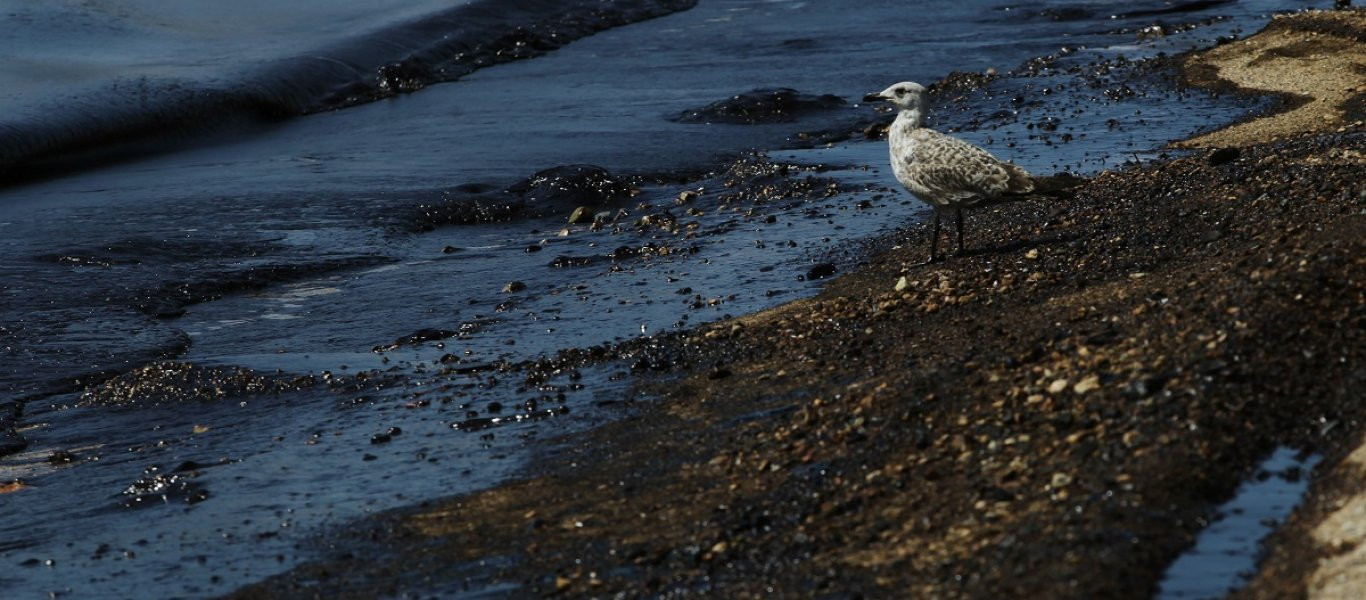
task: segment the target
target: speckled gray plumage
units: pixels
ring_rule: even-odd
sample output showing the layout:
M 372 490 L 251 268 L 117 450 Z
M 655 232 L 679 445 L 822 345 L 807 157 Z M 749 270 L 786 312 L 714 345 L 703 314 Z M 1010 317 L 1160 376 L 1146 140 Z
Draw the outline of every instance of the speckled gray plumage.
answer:
M 938 208 L 955 208 L 970 207 L 1008 193 L 1026 193 L 1032 191 L 1033 184 L 1028 173 L 1020 167 L 1000 161 L 986 151 L 962 140 L 919 126 L 917 116 L 904 110 L 892 125 L 889 136 L 891 162 L 896 178 L 920 200 Z

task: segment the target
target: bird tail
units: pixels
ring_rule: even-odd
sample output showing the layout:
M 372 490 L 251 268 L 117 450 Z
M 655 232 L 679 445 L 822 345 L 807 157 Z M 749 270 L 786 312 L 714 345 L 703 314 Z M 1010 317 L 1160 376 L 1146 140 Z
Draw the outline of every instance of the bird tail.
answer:
M 1034 180 L 1026 170 L 1013 164 L 1005 163 L 1004 166 L 1007 172 L 1007 193 L 1014 194 L 1022 194 L 1029 193 L 1035 190 L 1035 184 Z
M 984 198 L 972 206 L 984 206 L 1007 202 L 1044 198 L 1065 198 L 1073 196 L 1076 189 L 1089 180 L 1069 173 L 1064 172 L 1046 176 L 1033 176 L 1023 169 L 1012 164 L 1005 163 L 1008 175 L 1006 192 L 989 199 Z
M 1065 197 L 1073 195 L 1075 189 L 1085 183 L 1088 179 L 1066 172 L 1062 172 L 1053 175 L 1045 176 L 1031 177 L 1031 187 L 1034 194 L 1053 197 Z

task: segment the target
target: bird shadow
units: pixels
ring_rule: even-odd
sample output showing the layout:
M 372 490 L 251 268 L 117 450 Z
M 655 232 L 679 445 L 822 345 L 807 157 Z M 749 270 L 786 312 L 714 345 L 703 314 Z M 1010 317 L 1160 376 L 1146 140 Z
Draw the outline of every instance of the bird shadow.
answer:
M 953 257 L 972 257 L 992 255 L 1001 255 L 1024 251 L 1035 248 L 1066 244 L 1077 240 L 1078 236 L 1074 234 L 1064 234 L 1060 235 L 1049 236 L 1024 240 L 1020 240 L 987 246 L 967 248 L 961 252 L 953 253 Z

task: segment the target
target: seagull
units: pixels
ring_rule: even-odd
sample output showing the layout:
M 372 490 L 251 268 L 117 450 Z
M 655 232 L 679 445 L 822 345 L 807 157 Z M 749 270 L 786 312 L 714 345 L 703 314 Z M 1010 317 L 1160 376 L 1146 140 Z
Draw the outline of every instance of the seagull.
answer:
M 958 253 L 963 253 L 963 209 L 976 206 L 1011 195 L 1028 193 L 1034 190 L 1033 177 L 1022 168 L 998 159 L 985 150 L 967 142 L 924 127 L 922 121 L 926 103 L 926 87 L 911 81 L 892 85 L 881 92 L 865 95 L 864 102 L 888 101 L 900 111 L 888 133 L 891 163 L 896 179 L 917 198 L 935 209 L 928 264 L 938 260 L 937 248 L 941 214 L 951 210 L 957 214 Z

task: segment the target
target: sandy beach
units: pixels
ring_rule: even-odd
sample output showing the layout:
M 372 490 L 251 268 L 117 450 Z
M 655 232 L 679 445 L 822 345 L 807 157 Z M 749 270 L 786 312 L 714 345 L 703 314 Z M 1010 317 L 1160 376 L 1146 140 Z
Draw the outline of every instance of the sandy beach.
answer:
M 1364 11 L 1279 16 L 1262 32 L 1181 60 L 1187 82 L 1228 93 L 1276 93 L 1286 98 L 1275 112 L 1177 144 L 1192 154 L 1099 174 L 1066 198 L 1039 198 L 971 212 L 967 253 L 930 266 L 907 268 L 923 257 L 924 230 L 916 227 L 885 240 L 860 268 L 834 279 L 818 297 L 680 334 L 622 344 L 604 352 L 570 351 L 531 370 L 526 377 L 614 357 L 636 361 L 639 394 L 627 417 L 570 440 L 540 459 L 532 476 L 485 491 L 378 516 L 325 540 L 333 556 L 240 590 L 233 597 L 377 597 L 415 588 L 456 592 L 467 586 L 579 597 L 640 597 L 669 593 L 732 597 L 913 597 L 1150 598 L 1168 564 L 1190 545 L 1208 516 L 1273 448 L 1283 445 L 1323 456 L 1305 505 L 1271 539 L 1261 572 L 1239 597 L 1357 597 L 1362 580 L 1360 493 L 1366 486 L 1360 439 L 1366 369 L 1366 130 L 1362 125 Z

